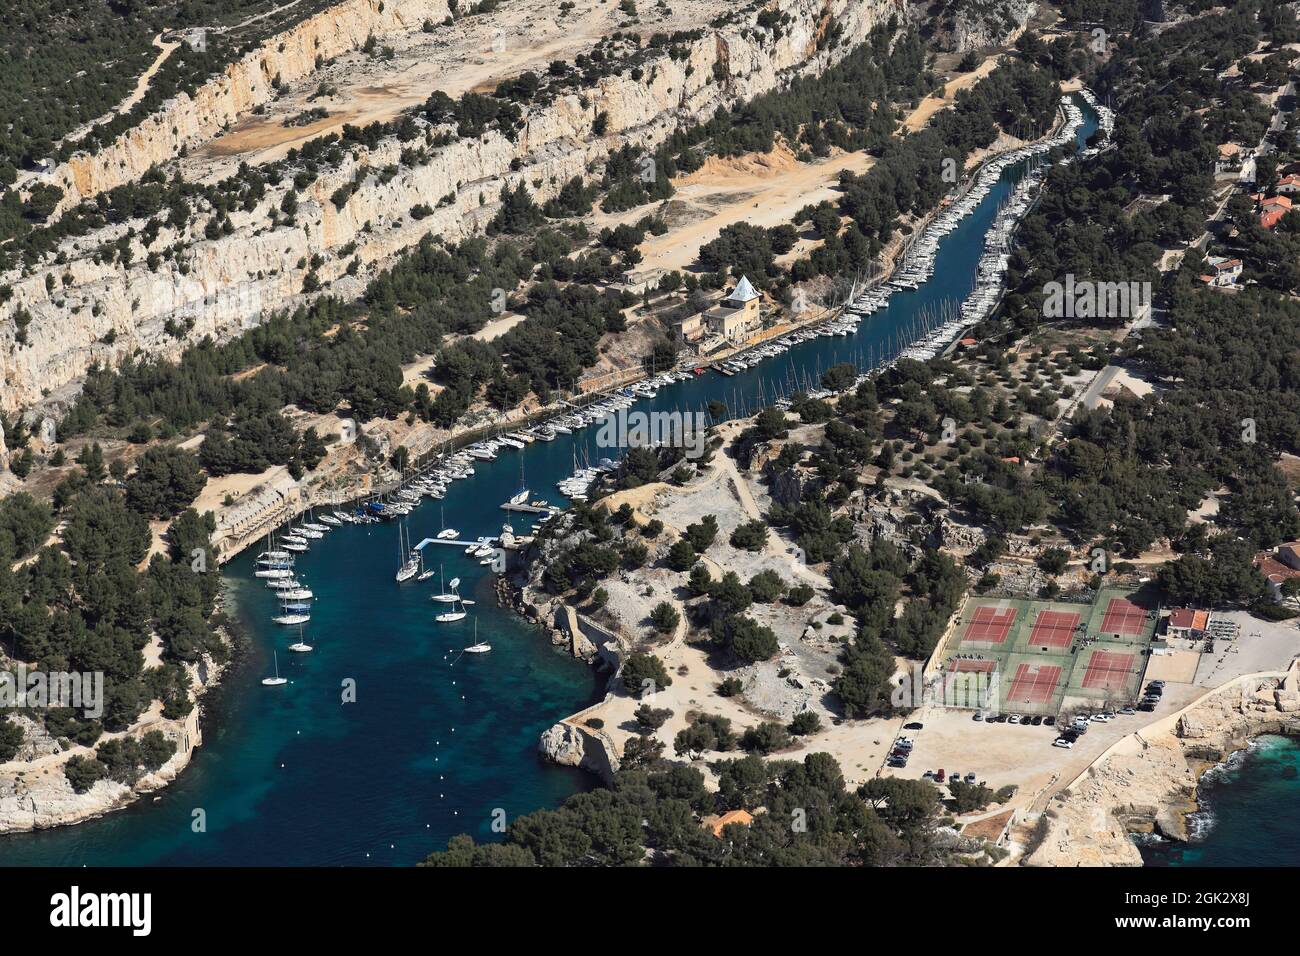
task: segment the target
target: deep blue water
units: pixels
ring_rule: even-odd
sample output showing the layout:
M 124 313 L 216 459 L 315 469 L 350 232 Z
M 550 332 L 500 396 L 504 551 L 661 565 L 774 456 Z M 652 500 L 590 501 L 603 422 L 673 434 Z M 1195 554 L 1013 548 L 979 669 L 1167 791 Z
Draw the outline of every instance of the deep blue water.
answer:
M 1192 838 L 1188 844 L 1156 843 L 1139 847 L 1147 866 L 1189 867 L 1300 866 L 1300 759 L 1300 739 L 1268 735 L 1255 740 L 1250 749 L 1235 755 L 1225 764 L 1207 773 L 1198 787 L 1201 810 L 1189 819 Z
M 433 621 L 436 580 L 397 586 L 398 530 L 392 523 L 333 530 L 298 561 L 299 577 L 316 592 L 316 604 L 303 636 L 316 650 L 305 657 L 284 650 L 296 634 L 270 622 L 276 607 L 271 592 L 252 576 L 254 552 L 244 553 L 224 569 L 230 597 L 252 638 L 250 654 L 224 680 L 205 726 L 205 744 L 176 783 L 126 810 L 72 827 L 0 839 L 0 863 L 15 865 L 410 865 L 463 831 L 490 840 L 495 810 L 513 817 L 555 804 L 594 783 L 584 772 L 544 765 L 537 756 L 537 736 L 552 723 L 596 700 L 605 684 L 586 665 L 554 650 L 541 632 L 495 606 L 485 571 L 452 548 L 429 548 L 479 601 L 465 621 L 443 626 Z M 745 414 L 812 380 L 838 361 L 873 364 L 897 353 L 921 323 L 955 310 L 971 290 L 985 232 L 1023 169 L 1011 166 L 978 209 L 941 242 L 933 279 L 915 292 L 897 293 L 851 337 L 818 338 L 731 378 L 711 372 L 665 389 L 637 409 L 698 411 L 714 398 L 727 402 L 732 414 Z M 445 521 L 468 538 L 498 533 L 507 514 L 498 508 L 517 489 L 521 458 L 533 495 L 562 503 L 554 482 L 571 473 L 575 458 L 600 459 L 595 426 L 550 443 L 538 442 L 487 463 L 475 462 L 476 476 L 453 484 L 443 502 L 428 501 L 407 519 L 413 540 L 435 535 Z M 453 659 L 472 640 L 474 616 L 491 654 Z M 259 680 L 271 673 L 273 647 L 288 686 L 266 689 Z M 355 680 L 356 703 L 341 703 L 341 684 Z M 204 810 L 207 832 L 193 833 L 194 810 Z M 1097 127 L 1087 107 L 1080 143 Z

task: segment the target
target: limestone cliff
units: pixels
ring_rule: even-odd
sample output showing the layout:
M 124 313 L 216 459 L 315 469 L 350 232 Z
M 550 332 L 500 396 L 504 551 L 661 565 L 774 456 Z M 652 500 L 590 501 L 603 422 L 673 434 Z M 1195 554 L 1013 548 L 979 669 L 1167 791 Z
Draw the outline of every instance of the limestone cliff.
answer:
M 92 251 L 126 231 L 122 225 L 64 244 L 68 265 L 0 277 L 15 290 L 3 320 L 24 306 L 32 315 L 25 346 L 16 342 L 13 322 L 0 323 L 0 409 L 10 410 L 69 392 L 93 362 L 111 366 L 132 355 L 174 356 L 206 334 L 223 341 L 258 323 L 270 311 L 300 302 L 306 262 L 319 253 L 327 259 L 317 273 L 329 292 L 346 297 L 359 293 L 363 279 L 345 276 L 347 261 L 331 253 L 353 242 L 363 265 L 382 263 L 427 233 L 455 240 L 478 231 L 493 214 L 501 186 L 527 182 L 541 201 L 553 196 L 572 176 L 587 176 L 611 150 L 625 144 L 652 149 L 679 125 L 710 116 L 717 108 L 777 88 L 792 75 L 819 72 L 843 56 L 877 24 L 906 11 L 898 0 L 781 0 L 791 19 L 779 40 L 747 26 L 723 26 L 693 42 L 685 59 L 658 56 L 634 80 L 630 73 L 602 77 L 595 87 L 531 110 L 514 142 L 495 132 L 438 148 L 424 166 L 402 167 L 387 183 L 370 176 L 341 210 L 328 197 L 352 177 L 358 164 L 381 166 L 398 163 L 400 144 L 388 141 L 322 174 L 300 201 L 295 225 L 269 228 L 267 211 L 284 192 L 271 190 L 262 208 L 232 215 L 233 234 L 213 240 L 164 228 L 154 250 L 180 242 L 186 251 L 151 272 L 144 263 L 147 251 L 134 240 L 135 265 L 96 264 Z M 283 51 L 233 68 L 224 93 L 204 87 L 213 104 L 190 103 L 187 121 L 175 114 L 163 123 L 167 135 L 136 130 L 138 146 L 123 145 L 120 159 L 75 173 L 80 191 L 106 187 L 115 161 L 127 179 L 181 146 L 187 135 L 210 135 L 204 110 L 232 116 L 264 93 L 261 80 L 309 69 L 315 53 L 341 49 L 385 24 L 394 30 L 446 7 L 424 0 L 380 4 L 354 0 L 343 7 L 372 10 L 361 26 L 337 26 L 332 34 L 315 17 L 294 29 Z M 832 17 L 842 38 L 818 50 L 818 40 Z M 422 220 L 409 217 L 412 205 L 437 203 L 451 197 Z M 713 76 L 720 49 L 725 49 L 729 73 L 721 83 Z M 594 119 L 602 112 L 608 117 L 604 136 L 592 135 Z M 178 336 L 167 320 L 186 319 L 191 328 Z
M 1300 675 L 1295 664 L 1284 679 L 1253 676 L 1241 679 L 1213 693 L 1164 723 L 1124 738 L 1048 806 L 1045 836 L 1023 862 L 1035 866 L 1143 865 L 1140 855 L 1129 834 L 1133 832 L 1156 832 L 1170 839 L 1186 840 L 1185 814 L 1196 809 L 1196 787 L 1201 771 L 1247 746 L 1252 737 L 1272 733 L 1300 734 Z
M 542 734 L 539 743 L 539 751 L 544 758 L 558 765 L 576 767 L 593 773 L 609 784 L 620 765 L 616 749 L 609 737 L 601 731 L 580 727 L 572 723 L 561 722 L 554 725 Z
M 65 191 L 64 206 L 141 177 L 152 165 L 174 158 L 181 150 L 202 144 L 248 112 L 272 99 L 276 92 L 272 85 L 277 76 L 287 85 L 315 71 L 318 56 L 324 61 L 361 47 L 372 34 L 381 40 L 386 34 L 419 29 L 425 18 L 440 22 L 449 12 L 446 0 L 345 0 L 270 38 L 199 88 L 193 96 L 182 92 L 139 125 L 94 154 L 80 153 L 53 170 L 48 180 Z
M 1013 41 L 1025 28 L 1034 6 L 1029 0 L 969 0 L 956 11 L 952 29 L 952 47 L 959 53 L 981 50 Z
M 0 833 L 50 828 L 79 822 L 125 806 L 145 794 L 159 789 L 174 780 L 189 763 L 201 741 L 198 707 L 182 720 L 170 720 L 152 712 L 130 731 L 132 735 L 140 736 L 150 731 L 159 731 L 176 743 L 176 752 L 156 771 L 144 775 L 130 785 L 107 779 L 99 780 L 84 793 L 76 794 L 63 772 L 67 760 L 73 755 L 94 756 L 91 748 L 77 747 L 65 752 L 56 742 L 52 747 L 29 743 L 27 759 L 15 759 L 0 767 Z

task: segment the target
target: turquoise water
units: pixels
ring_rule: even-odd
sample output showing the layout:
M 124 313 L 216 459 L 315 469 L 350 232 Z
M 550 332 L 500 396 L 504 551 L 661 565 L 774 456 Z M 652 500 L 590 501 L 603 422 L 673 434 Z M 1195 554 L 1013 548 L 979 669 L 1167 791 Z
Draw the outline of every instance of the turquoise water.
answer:
M 1293 866 L 1300 864 L 1300 833 L 1295 822 L 1300 819 L 1300 739 L 1267 735 L 1256 740 L 1249 750 L 1236 754 L 1226 764 L 1209 772 L 1201 782 L 1198 795 L 1202 809 L 1189 820 L 1193 839 L 1187 844 L 1159 843 L 1140 847 L 1146 865 L 1178 867 Z
M 251 648 L 209 703 L 204 745 L 176 783 L 128 809 L 78 826 L 0 839 L 0 863 L 19 865 L 410 865 L 463 831 L 490 840 L 493 822 L 556 804 L 594 782 L 583 772 L 546 765 L 537 758 L 537 736 L 554 722 L 598 699 L 605 682 L 586 665 L 554 650 L 540 631 L 494 605 L 489 575 L 454 548 L 428 548 L 478 601 L 465 621 L 443 626 L 433 621 L 436 605 L 428 601 L 439 580 L 397 586 L 398 528 L 390 524 L 337 529 L 316 542 L 298 562 L 299 576 L 318 596 L 304 639 L 316 648 L 309 656 L 285 651 L 297 634 L 269 622 L 276 608 L 271 592 L 252 576 L 253 552 L 238 557 L 223 570 L 235 610 L 251 635 Z M 638 411 L 702 410 L 709 400 L 724 400 L 733 415 L 745 414 L 812 380 L 836 362 L 874 363 L 898 353 L 923 322 L 955 310 L 971 290 L 987 227 L 1024 169 L 1013 165 L 976 211 L 942 241 L 932 280 L 916 291 L 895 293 L 888 307 L 863 321 L 856 335 L 815 339 L 731 378 L 711 372 L 664 389 Z M 521 463 L 534 496 L 562 502 L 554 483 L 572 472 L 575 459 L 597 460 L 610 450 L 596 448 L 596 427 L 475 464 L 475 477 L 452 484 L 444 501 L 427 501 L 407 519 L 413 541 L 436 534 L 445 521 L 469 539 L 498 533 L 507 514 L 499 509 L 518 485 Z M 475 616 L 479 638 L 492 643 L 492 653 L 454 658 L 472 640 Z M 272 648 L 289 685 L 267 689 L 259 680 L 272 672 Z M 1086 107 L 1080 145 L 1096 129 L 1095 118 Z M 355 681 L 356 703 L 342 703 L 342 683 Z M 196 810 L 201 810 L 206 829 L 195 833 Z

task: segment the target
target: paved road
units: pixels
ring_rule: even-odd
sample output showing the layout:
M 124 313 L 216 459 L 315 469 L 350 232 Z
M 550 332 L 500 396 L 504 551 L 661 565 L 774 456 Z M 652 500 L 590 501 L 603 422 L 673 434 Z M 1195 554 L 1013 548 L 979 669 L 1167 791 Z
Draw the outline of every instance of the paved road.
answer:
M 1080 400 L 1084 407 L 1093 411 L 1099 403 L 1105 390 L 1121 370 L 1119 366 L 1108 365 L 1100 371 L 1082 395 Z

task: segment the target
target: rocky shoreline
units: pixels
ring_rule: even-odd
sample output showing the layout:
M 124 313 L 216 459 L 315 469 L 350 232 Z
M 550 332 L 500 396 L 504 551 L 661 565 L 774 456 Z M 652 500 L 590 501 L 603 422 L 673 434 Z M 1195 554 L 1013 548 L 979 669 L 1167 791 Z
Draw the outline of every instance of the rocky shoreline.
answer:
M 540 736 L 538 749 L 543 759 L 560 766 L 576 767 L 595 774 L 608 784 L 620 766 L 621 756 L 613 739 L 601 729 L 582 723 L 584 716 L 603 705 L 612 697 L 625 649 L 621 638 L 579 614 L 577 610 L 557 599 L 542 596 L 529 584 L 503 578 L 497 580 L 496 589 L 499 604 L 542 628 L 554 646 L 560 648 L 597 669 L 610 672 L 605 694 L 590 706 L 555 723 Z
M 1153 833 L 1170 840 L 1188 840 L 1187 816 L 1199 810 L 1198 785 L 1205 772 L 1250 746 L 1252 739 L 1269 734 L 1300 736 L 1300 670 L 1296 661 L 1286 673 L 1249 675 L 1232 681 L 1157 724 L 1122 739 L 1047 804 L 1039 823 L 1040 833 L 1021 861 L 1026 866 L 1140 866 L 1144 864 L 1131 834 Z
M 202 701 L 206 693 L 218 685 L 229 664 L 218 664 L 207 659 L 191 668 L 195 687 L 193 708 L 187 716 L 178 720 L 164 717 L 157 701 L 127 731 L 103 734 L 96 744 L 108 739 L 139 737 L 157 730 L 176 744 L 176 751 L 158 770 L 146 773 L 129 785 L 109 779 L 99 780 L 84 793 L 75 793 L 64 772 L 65 763 L 73 756 L 93 757 L 94 747 L 74 745 L 65 750 L 60 742 L 39 729 L 34 722 L 26 721 L 27 738 L 20 756 L 0 767 L 0 835 L 67 826 L 94 819 L 127 806 L 173 782 L 192 761 L 195 751 L 202 743 Z

